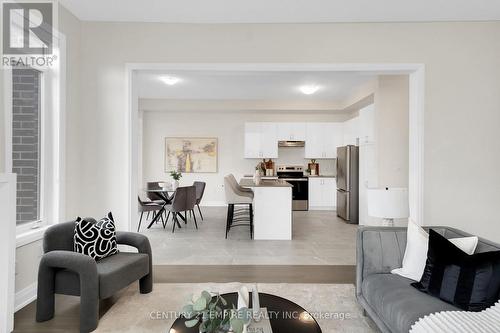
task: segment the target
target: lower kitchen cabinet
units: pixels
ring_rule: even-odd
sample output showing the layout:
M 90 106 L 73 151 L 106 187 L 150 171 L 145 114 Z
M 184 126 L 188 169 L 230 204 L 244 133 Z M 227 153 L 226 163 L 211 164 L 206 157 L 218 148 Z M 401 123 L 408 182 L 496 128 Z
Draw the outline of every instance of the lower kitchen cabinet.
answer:
M 309 177 L 309 210 L 336 210 L 336 179 L 333 177 Z

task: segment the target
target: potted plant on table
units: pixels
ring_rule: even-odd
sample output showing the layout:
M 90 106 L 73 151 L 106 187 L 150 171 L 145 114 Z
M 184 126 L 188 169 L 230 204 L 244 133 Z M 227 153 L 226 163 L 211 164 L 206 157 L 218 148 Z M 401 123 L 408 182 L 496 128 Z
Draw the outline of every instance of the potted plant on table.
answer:
M 174 181 L 173 180 L 172 186 L 173 190 L 176 190 L 179 186 L 179 181 L 182 176 L 181 172 L 174 170 L 170 172 L 170 175 Z
M 190 303 L 184 306 L 182 312 L 185 319 L 185 327 L 194 327 L 199 324 L 199 333 L 225 333 L 229 332 L 240 333 L 244 332 L 246 325 L 251 321 L 251 315 L 248 308 L 242 308 L 237 310 L 234 305 L 230 308 L 226 300 L 218 293 L 212 294 L 204 290 L 199 298 L 193 298 Z

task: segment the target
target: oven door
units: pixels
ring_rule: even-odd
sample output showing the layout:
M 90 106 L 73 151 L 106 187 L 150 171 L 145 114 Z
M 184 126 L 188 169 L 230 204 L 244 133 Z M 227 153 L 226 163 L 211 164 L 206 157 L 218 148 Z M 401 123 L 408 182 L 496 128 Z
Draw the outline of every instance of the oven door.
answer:
M 308 210 L 308 178 L 279 178 L 285 181 L 292 185 L 292 209 L 298 211 L 304 211 Z

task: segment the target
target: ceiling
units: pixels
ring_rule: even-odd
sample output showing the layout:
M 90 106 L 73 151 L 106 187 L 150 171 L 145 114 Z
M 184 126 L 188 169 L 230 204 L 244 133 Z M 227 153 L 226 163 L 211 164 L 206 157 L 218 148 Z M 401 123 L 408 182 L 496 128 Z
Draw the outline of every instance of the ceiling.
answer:
M 500 20 L 500 1 L 494 0 L 369 0 L 212 0 L 120 0 L 118 5 L 118 0 L 59 0 L 62 4 L 82 20 L 93 21 L 169 22 L 192 23 L 311 23 L 334 22 L 411 22 L 434 21 L 471 21 Z
M 340 103 L 348 100 L 357 92 L 373 82 L 376 76 L 372 73 L 360 72 L 272 72 L 216 71 L 171 71 L 167 72 L 155 71 L 140 71 L 137 75 L 140 98 L 187 100 L 249 100 L 272 101 L 307 102 L 327 101 Z M 305 95 L 299 90 L 302 85 L 311 85 L 318 86 L 319 90 L 311 95 Z M 163 76 L 173 76 L 181 79 L 177 84 L 170 86 L 159 80 Z

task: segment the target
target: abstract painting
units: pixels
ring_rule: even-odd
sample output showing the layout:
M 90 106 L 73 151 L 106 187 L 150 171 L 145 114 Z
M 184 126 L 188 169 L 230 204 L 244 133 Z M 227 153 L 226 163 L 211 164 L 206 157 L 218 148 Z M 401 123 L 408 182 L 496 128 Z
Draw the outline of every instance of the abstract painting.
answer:
M 165 171 L 169 172 L 173 170 L 179 171 L 182 173 L 217 173 L 218 153 L 218 145 L 217 138 L 185 137 L 167 137 L 165 140 Z

